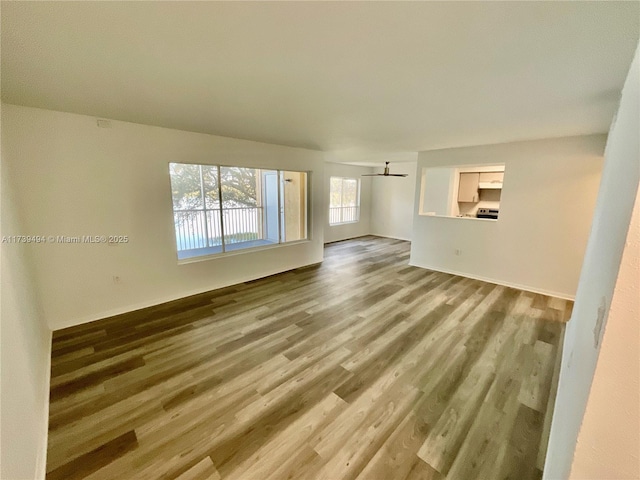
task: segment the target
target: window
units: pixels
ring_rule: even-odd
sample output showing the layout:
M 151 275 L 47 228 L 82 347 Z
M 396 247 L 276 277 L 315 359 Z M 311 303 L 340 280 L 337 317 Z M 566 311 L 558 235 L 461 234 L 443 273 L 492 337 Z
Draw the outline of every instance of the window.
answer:
M 487 220 L 498 220 L 505 169 L 505 165 L 477 165 L 475 166 L 443 167 L 430 167 L 422 169 L 422 174 L 419 210 L 419 215 L 457 217 L 458 218 L 473 218 Z
M 360 180 L 354 178 L 330 177 L 330 204 L 329 221 L 330 225 L 336 225 L 346 223 L 359 222 L 360 198 Z
M 307 239 L 307 172 L 299 172 L 223 166 L 170 163 L 170 169 L 174 222 L 178 259 L 183 259 Z

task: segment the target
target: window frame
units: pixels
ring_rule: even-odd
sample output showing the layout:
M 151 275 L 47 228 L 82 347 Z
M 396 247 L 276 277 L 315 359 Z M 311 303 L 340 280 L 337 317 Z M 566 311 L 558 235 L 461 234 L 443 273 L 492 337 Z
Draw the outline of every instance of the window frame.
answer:
M 359 223 L 360 219 L 361 199 L 361 179 L 356 177 L 351 177 L 339 176 L 330 176 L 329 181 L 329 226 L 334 226 Z M 344 184 L 345 180 L 354 180 L 356 183 L 356 206 L 344 206 Z M 332 187 L 333 179 L 341 179 L 340 207 L 331 207 L 331 201 Z M 350 209 L 355 207 L 355 220 L 344 220 L 344 213 L 345 209 Z M 332 209 L 339 209 L 339 221 L 335 222 L 332 222 Z
M 168 163 L 169 181 L 169 189 L 171 197 L 172 217 L 172 228 L 174 243 L 178 264 L 190 263 L 263 250 L 301 243 L 311 242 L 311 204 L 310 197 L 311 171 L 305 170 L 296 170 L 257 166 L 246 166 L 173 161 Z M 277 220 L 278 238 L 277 242 L 241 248 L 226 249 L 227 245 L 234 244 L 225 241 L 225 227 L 222 185 L 222 168 L 235 168 L 274 172 L 277 177 Z M 209 234 L 205 235 L 206 246 L 179 250 L 178 233 L 176 229 L 175 213 L 182 211 L 202 211 L 206 220 L 207 212 L 216 211 L 220 222 L 221 236 L 220 252 L 205 252 L 180 258 L 180 252 L 187 250 L 205 250 L 216 247 L 209 246 Z M 283 220 L 284 210 L 281 181 L 287 171 L 304 174 L 304 219 L 303 223 L 306 237 L 289 241 L 284 239 L 282 233 L 284 226 Z M 193 208 L 180 210 L 175 208 L 173 197 L 173 189 L 171 164 L 199 166 L 201 195 L 203 195 L 201 208 Z M 208 208 L 204 192 L 204 178 L 202 172 L 204 167 L 217 169 L 217 185 L 219 207 Z

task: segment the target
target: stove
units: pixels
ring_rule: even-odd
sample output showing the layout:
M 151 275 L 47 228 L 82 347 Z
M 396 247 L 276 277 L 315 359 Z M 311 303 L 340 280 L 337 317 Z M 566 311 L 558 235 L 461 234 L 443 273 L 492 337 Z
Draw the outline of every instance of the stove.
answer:
M 479 208 L 477 211 L 476 217 L 478 218 L 491 219 L 497 219 L 498 217 L 499 209 Z

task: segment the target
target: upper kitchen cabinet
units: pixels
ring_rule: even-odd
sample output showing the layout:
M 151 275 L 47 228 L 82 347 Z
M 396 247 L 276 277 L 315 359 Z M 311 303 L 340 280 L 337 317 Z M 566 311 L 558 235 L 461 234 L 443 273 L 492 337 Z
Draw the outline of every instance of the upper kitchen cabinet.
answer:
M 504 175 L 504 171 L 484 171 L 480 172 L 459 172 L 458 202 L 465 203 L 478 203 L 482 194 L 482 190 L 495 190 L 502 189 Z
M 476 172 L 472 172 L 468 173 L 460 173 L 459 175 L 458 202 L 469 203 L 475 203 L 479 201 L 479 191 L 480 173 Z

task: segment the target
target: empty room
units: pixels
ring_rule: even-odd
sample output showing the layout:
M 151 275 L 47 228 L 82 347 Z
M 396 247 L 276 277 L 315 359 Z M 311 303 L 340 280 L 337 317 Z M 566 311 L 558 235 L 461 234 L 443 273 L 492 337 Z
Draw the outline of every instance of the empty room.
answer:
M 640 423 L 640 203 L 638 197 L 640 158 L 640 2 L 197 2 L 1 1 L 1 287 L 0 479 L 4 480 L 59 479 L 412 480 L 639 479 Z

